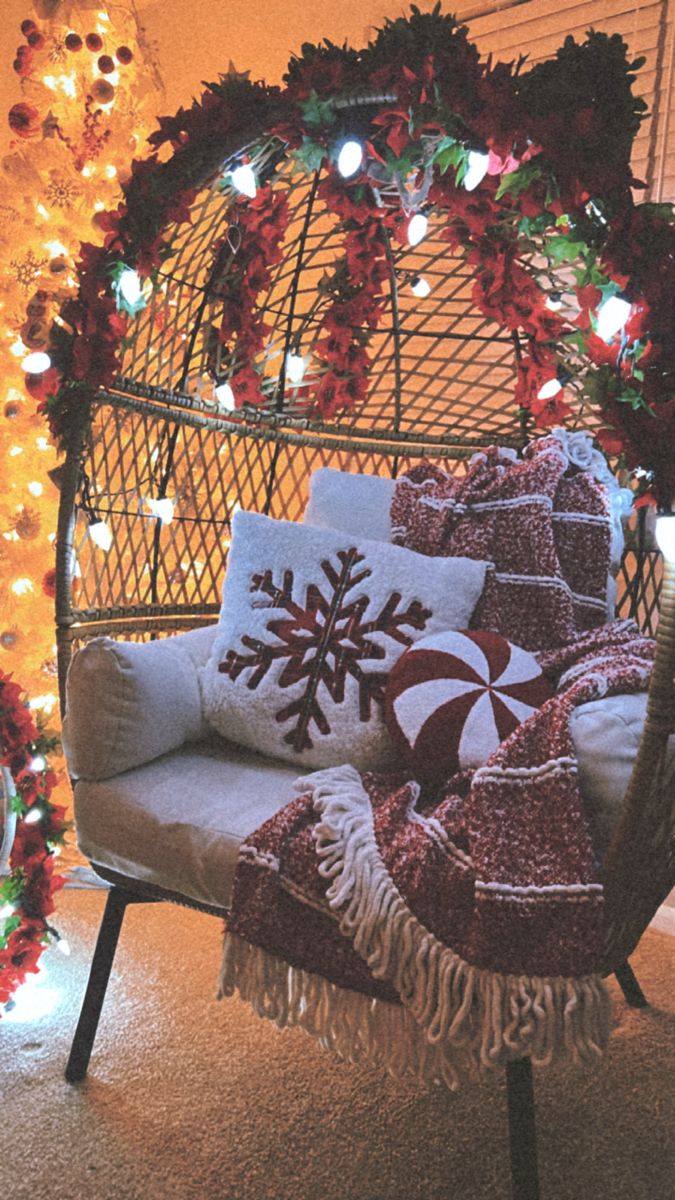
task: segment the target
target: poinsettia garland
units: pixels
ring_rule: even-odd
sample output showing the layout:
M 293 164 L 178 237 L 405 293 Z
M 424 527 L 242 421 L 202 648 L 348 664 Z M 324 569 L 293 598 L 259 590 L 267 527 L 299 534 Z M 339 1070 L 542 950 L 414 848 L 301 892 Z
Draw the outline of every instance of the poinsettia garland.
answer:
M 0 1011 L 11 1003 L 12 996 L 29 974 L 38 972 L 40 955 L 53 938 L 59 941 L 59 936 L 48 920 L 54 909 L 54 893 L 65 884 L 65 878 L 54 873 L 55 849 L 63 843 L 66 831 L 65 808 L 51 803 L 50 795 L 57 781 L 55 773 L 49 768 L 47 755 L 54 749 L 55 741 L 39 732 L 19 686 L 0 670 L 0 762 L 12 775 L 17 793 L 10 803 L 17 817 L 15 834 L 9 860 L 10 873 L 0 879 Z
M 291 168 L 310 173 L 322 168 L 321 199 L 341 224 L 345 255 L 321 283 L 308 412 L 328 419 L 361 403 L 367 394 L 368 342 L 382 317 L 385 281 L 392 270 L 391 240 L 405 243 L 409 203 L 445 221 L 444 237 L 465 255 L 475 274 L 473 300 L 481 312 L 512 333 L 518 354 L 516 401 L 527 418 L 541 427 L 558 424 L 570 413 L 569 398 L 588 404 L 600 417 L 599 441 L 640 474 L 640 489 L 667 508 L 675 492 L 675 219 L 671 205 L 635 204 L 629 154 L 646 107 L 631 91 L 640 59 L 629 63 L 622 38 L 591 32 L 581 45 L 569 37 L 553 59 L 525 71 L 523 63 L 482 63 L 463 26 L 436 10 L 389 22 L 361 52 L 330 44 L 306 45 L 289 66 L 284 89 L 269 88 L 233 74 L 210 86 L 201 101 L 160 122 L 150 159 L 134 163 L 123 204 L 98 218 L 107 232 L 104 248 L 82 247 L 80 297 L 66 306 L 52 335 L 52 369 L 29 380 L 61 444 L 84 408 L 81 397 L 112 381 L 119 366 L 119 345 L 136 313 L 122 299 L 119 278 L 130 267 L 153 282 L 170 253 L 166 226 L 188 220 L 195 192 L 222 172 L 226 146 L 246 145 L 254 162 L 261 129 L 276 139 Z M 253 199 L 232 198 L 231 225 L 239 231 L 223 281 L 217 360 L 232 388 L 234 407 L 255 408 L 271 397 L 262 351 L 266 330 L 260 301 L 280 254 L 287 215 L 273 169 Z M 352 129 L 367 148 L 361 170 L 347 180 L 336 169 L 336 149 L 345 128 L 341 96 L 370 97 L 372 102 L 348 109 Z M 631 303 L 631 317 L 610 341 L 597 335 L 599 306 L 619 294 Z M 472 191 L 463 186 L 475 151 L 487 156 L 487 174 Z M 401 195 L 401 209 L 391 209 L 392 183 Z M 548 382 L 554 395 L 539 395 Z

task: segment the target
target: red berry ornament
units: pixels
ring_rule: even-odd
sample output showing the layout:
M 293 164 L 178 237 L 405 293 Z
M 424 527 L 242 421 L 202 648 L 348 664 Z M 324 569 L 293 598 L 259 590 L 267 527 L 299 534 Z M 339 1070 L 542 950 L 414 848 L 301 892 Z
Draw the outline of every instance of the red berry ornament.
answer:
M 41 49 L 45 44 L 45 38 L 43 34 L 36 29 L 28 35 L 27 40 L 30 47 L 34 49 Z
M 96 33 L 90 33 L 86 35 L 85 42 L 88 49 L 93 52 L 99 52 L 103 46 L 103 39 Z
M 115 64 L 113 58 L 109 55 L 101 55 L 98 60 L 98 67 L 102 74 L 111 74 L 115 69 Z
M 37 30 L 36 23 L 30 19 L 25 19 L 21 24 L 20 28 L 23 35 L 27 37 L 33 32 Z
M 119 63 L 123 65 L 129 64 L 133 58 L 133 54 L 130 48 L 126 46 L 120 46 L 116 52 L 116 57 Z
M 68 51 L 75 52 L 81 50 L 83 43 L 82 39 L 79 34 L 72 32 L 65 37 L 65 45 Z

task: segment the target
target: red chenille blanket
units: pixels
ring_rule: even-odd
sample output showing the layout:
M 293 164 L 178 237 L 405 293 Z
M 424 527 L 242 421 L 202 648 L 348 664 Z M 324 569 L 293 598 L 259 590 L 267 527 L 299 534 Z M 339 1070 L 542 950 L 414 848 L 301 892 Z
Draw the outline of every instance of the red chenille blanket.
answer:
M 383 1064 L 393 1073 L 457 1086 L 462 1075 L 524 1054 L 540 1065 L 564 1055 L 586 1059 L 599 1055 L 608 1037 L 609 1005 L 600 974 L 603 958 L 603 893 L 579 786 L 569 719 L 574 706 L 611 694 L 646 688 L 654 645 L 625 620 L 603 625 L 609 556 L 609 509 L 604 491 L 586 473 L 570 470 L 560 443 L 549 437 L 533 445 L 523 463 L 513 463 L 492 449 L 459 481 L 425 464 L 398 484 L 391 512 L 397 540 L 424 554 L 460 554 L 492 560 L 497 565 L 477 622 L 535 651 L 558 693 L 517 729 L 475 773 L 455 776 L 436 794 L 423 794 L 417 782 L 394 776 L 360 775 L 350 764 L 317 772 L 296 783 L 301 794 L 247 840 L 240 850 L 221 973 L 221 995 L 239 991 L 259 1013 L 282 1025 L 297 1024 L 350 1059 Z

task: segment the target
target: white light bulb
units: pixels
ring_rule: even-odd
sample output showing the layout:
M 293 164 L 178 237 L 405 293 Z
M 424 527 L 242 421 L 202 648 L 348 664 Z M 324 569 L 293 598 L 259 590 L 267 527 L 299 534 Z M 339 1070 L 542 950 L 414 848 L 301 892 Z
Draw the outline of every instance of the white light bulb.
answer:
M 70 956 L 71 952 L 71 949 L 67 939 L 61 936 L 57 939 L 56 944 L 57 948 L 60 952 L 66 956 Z
M 488 169 L 489 157 L 487 153 L 471 150 L 468 156 L 468 166 L 462 182 L 465 189 L 472 192 L 481 182 L 485 176 Z
M 229 383 L 225 382 L 215 387 L 214 392 L 215 397 L 221 409 L 227 412 L 234 412 L 236 408 L 236 400 L 232 389 Z
M 548 295 L 546 302 L 546 307 L 553 311 L 559 311 L 562 307 L 562 298 L 560 293 L 553 292 Z
M 142 503 L 146 511 L 151 515 L 160 519 L 164 523 L 169 523 L 173 519 L 174 511 L 174 506 L 172 501 L 166 497 L 156 499 L 148 497 L 144 497 Z
M 131 307 L 135 306 L 142 299 L 142 286 L 140 277 L 137 271 L 132 268 L 126 268 L 119 277 L 118 285 L 118 289 L 125 302 Z
M 14 914 L 15 910 L 11 904 L 7 902 L 0 907 L 0 922 L 8 919 Z
M 618 295 L 614 295 L 603 302 L 598 309 L 597 328 L 597 335 L 607 342 L 611 341 L 615 334 L 621 330 L 627 321 L 631 308 L 630 302 Z
M 232 183 L 237 190 L 251 199 L 256 196 L 257 188 L 256 180 L 254 172 L 250 164 L 241 164 L 231 172 Z
M 40 374 L 48 370 L 51 365 L 51 360 L 48 354 L 42 351 L 36 351 L 29 354 L 23 360 L 21 364 L 23 370 L 30 374 Z
M 37 755 L 31 760 L 30 765 L 31 770 L 37 772 L 43 771 L 46 767 L 47 764 L 46 761 L 42 755 Z
M 113 541 L 113 536 L 109 527 L 105 521 L 99 520 L 91 524 L 89 528 L 89 535 L 96 545 L 102 550 L 107 551 L 111 548 Z
M 413 215 L 408 224 L 407 233 L 408 241 L 411 246 L 415 246 L 421 242 L 427 234 L 428 226 L 428 219 L 424 214 L 418 212 Z
M 172 500 L 167 497 L 158 499 L 147 502 L 155 516 L 159 518 L 164 525 L 172 522 L 174 515 L 174 505 Z
M 421 298 L 425 298 L 431 293 L 431 288 L 427 280 L 422 277 L 416 277 L 411 283 L 411 290 L 416 297 Z
M 675 562 L 675 512 L 657 515 L 655 527 L 655 535 L 657 543 L 662 554 L 670 562 Z
M 286 373 L 290 382 L 294 384 L 298 384 L 302 381 L 305 370 L 305 360 L 303 356 L 296 353 L 289 352 L 286 357 Z
M 363 147 L 360 142 L 351 139 L 344 142 L 339 152 L 337 162 L 338 170 L 343 178 L 349 178 L 357 172 L 361 166 L 363 159 Z
M 33 806 L 24 817 L 24 824 L 35 824 L 39 822 L 44 815 L 42 809 L 37 806 Z
M 556 375 L 543 384 L 540 388 L 537 394 L 538 399 L 545 400 L 552 398 L 561 390 L 562 384 Z

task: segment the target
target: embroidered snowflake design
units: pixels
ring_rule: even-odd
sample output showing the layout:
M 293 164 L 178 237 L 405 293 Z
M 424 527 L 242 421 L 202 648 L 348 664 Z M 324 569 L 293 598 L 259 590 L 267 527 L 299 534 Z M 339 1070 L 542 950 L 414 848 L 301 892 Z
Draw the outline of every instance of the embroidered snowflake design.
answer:
M 304 681 L 303 693 L 275 714 L 277 723 L 293 722 L 283 738 L 298 753 L 313 746 L 310 730 L 314 727 L 322 735 L 330 734 L 330 724 L 317 695 L 322 683 L 335 704 L 343 703 L 348 675 L 358 682 L 360 721 L 369 721 L 373 704 L 382 712 L 388 671 L 365 670 L 362 661 L 385 658 L 385 647 L 370 636 L 380 632 L 406 648 L 413 639 L 404 629 L 423 630 L 432 612 L 414 599 L 405 610 L 398 611 L 402 594 L 393 591 L 375 618 L 365 622 L 363 618 L 370 601 L 362 589 L 352 600 L 348 597 L 372 574 L 368 568 L 358 568 L 364 557 L 353 548 L 337 552 L 339 569 L 326 559 L 320 565 L 329 587 L 312 583 L 307 586 L 304 608 L 292 600 L 294 571 L 284 571 L 282 587 L 275 586 L 271 569 L 252 577 L 251 592 L 270 599 L 253 602 L 253 606 L 283 609 L 288 615 L 270 621 L 265 628 L 278 640 L 269 642 L 244 634 L 240 639 L 248 654 L 230 650 L 218 670 L 235 680 L 245 671 L 250 671 L 246 686 L 255 691 L 275 662 L 285 662 L 276 682 L 281 689 Z

